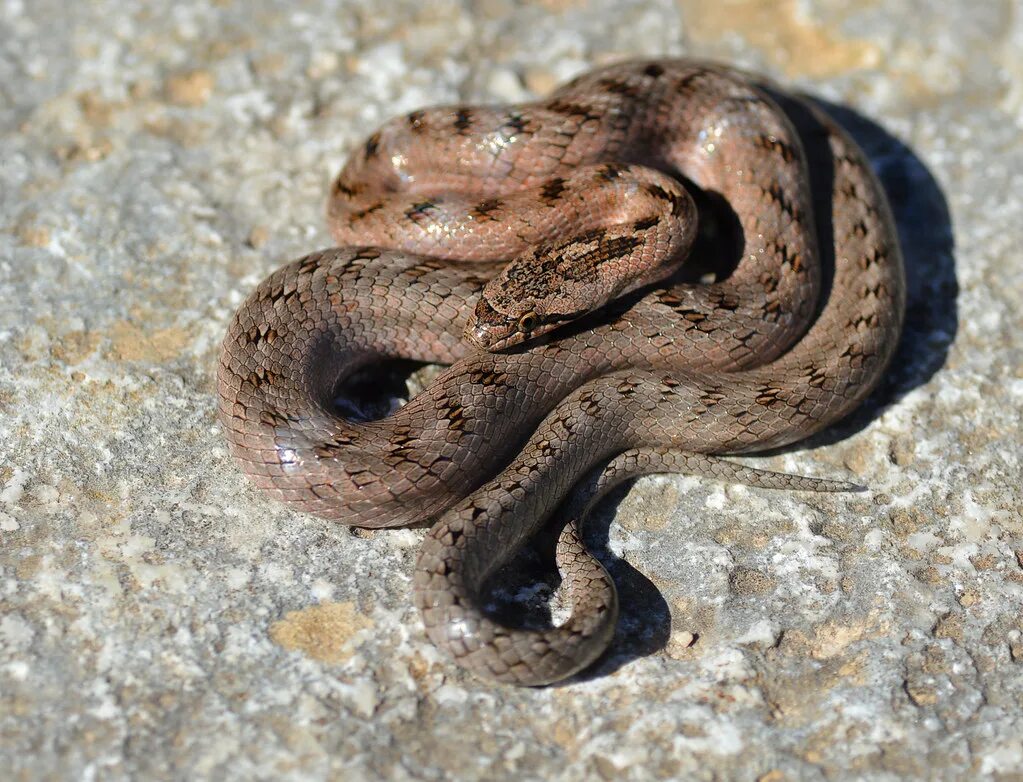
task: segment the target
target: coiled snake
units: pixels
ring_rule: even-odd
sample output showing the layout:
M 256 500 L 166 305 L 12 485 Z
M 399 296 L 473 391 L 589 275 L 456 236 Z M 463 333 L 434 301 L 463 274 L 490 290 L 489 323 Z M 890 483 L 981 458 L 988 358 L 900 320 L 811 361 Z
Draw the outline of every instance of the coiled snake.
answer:
M 685 471 L 766 486 L 821 490 L 849 488 L 838 482 L 765 473 L 715 458 L 782 446 L 819 431 L 851 411 L 874 387 L 892 356 L 902 324 L 905 292 L 899 247 L 884 194 L 856 145 L 817 109 L 731 68 L 687 60 L 626 62 L 585 74 L 540 103 L 507 107 L 445 107 L 414 112 L 385 124 L 355 152 L 333 185 L 328 217 L 339 248 L 313 254 L 281 268 L 261 284 L 236 313 L 223 344 L 218 377 L 220 416 L 232 453 L 257 486 L 294 507 L 351 525 L 385 527 L 437 519 L 422 547 L 414 574 L 415 597 L 430 639 L 480 676 L 524 685 L 563 679 L 593 661 L 609 643 L 618 610 L 614 585 L 579 539 L 578 523 L 586 502 L 623 478 L 649 472 Z M 574 610 L 564 625 L 538 630 L 504 627 L 482 609 L 484 584 L 569 496 L 557 557 Z M 342 382 L 379 361 L 398 357 L 452 366 L 390 417 L 372 421 L 347 420 L 334 401 Z M 726 204 L 737 223 L 739 258 L 730 274 L 708 285 L 683 282 L 697 218 L 687 186 Z M 824 285 L 820 256 L 834 254 L 834 273 Z M 826 150 L 809 168 L 804 150 Z M 824 190 L 815 218 L 812 190 Z

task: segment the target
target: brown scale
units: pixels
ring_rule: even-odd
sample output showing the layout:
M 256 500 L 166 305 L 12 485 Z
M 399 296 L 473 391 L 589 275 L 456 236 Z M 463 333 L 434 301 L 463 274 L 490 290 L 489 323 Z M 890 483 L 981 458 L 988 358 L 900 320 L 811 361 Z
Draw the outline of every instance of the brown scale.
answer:
M 422 547 L 414 575 L 415 595 L 429 638 L 478 675 L 517 684 L 540 684 L 565 678 L 593 661 L 609 643 L 618 611 L 614 584 L 582 544 L 578 529 L 588 507 L 617 482 L 639 474 L 672 470 L 773 488 L 825 491 L 855 488 L 844 482 L 775 474 L 736 465 L 718 457 L 775 448 L 815 433 L 852 411 L 879 381 L 899 339 L 905 296 L 901 258 L 887 203 L 859 148 L 811 106 L 798 131 L 751 76 L 725 67 L 679 59 L 622 63 L 582 75 L 545 101 L 513 107 L 446 107 L 417 111 L 386 124 L 355 152 L 332 188 L 328 219 L 340 247 L 295 262 L 270 275 L 238 310 L 224 341 L 218 376 L 221 420 L 233 454 L 255 484 L 296 508 L 352 525 L 381 527 L 437 520 Z M 675 174 L 728 203 L 742 232 L 735 269 L 716 283 L 652 282 L 606 308 L 503 353 L 472 350 L 462 338 L 467 320 L 501 294 L 501 261 L 525 257 L 540 244 L 569 258 L 573 239 L 602 228 L 605 237 L 641 239 L 599 269 L 655 275 L 667 247 L 685 255 L 688 199 Z M 574 610 L 565 625 L 535 631 L 503 626 L 482 612 L 482 584 L 565 502 L 568 521 L 556 554 Z M 384 359 L 397 357 L 452 365 L 428 387 L 387 419 L 357 424 L 341 417 L 329 401 L 345 379 Z M 813 208 L 830 210 L 836 266 L 827 301 L 818 307 L 820 276 Z M 810 194 L 802 144 L 825 143 L 834 165 L 828 192 Z M 641 203 L 643 192 L 660 206 L 604 227 L 612 206 Z M 572 288 L 553 273 L 539 283 Z

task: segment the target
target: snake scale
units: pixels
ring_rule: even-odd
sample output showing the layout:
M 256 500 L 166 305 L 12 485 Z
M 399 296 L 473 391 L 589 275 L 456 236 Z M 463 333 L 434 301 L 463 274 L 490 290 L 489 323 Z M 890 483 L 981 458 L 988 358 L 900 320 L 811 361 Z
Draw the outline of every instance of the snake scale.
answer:
M 862 153 L 846 134 L 816 108 L 748 74 L 720 65 L 685 59 L 625 62 L 586 73 L 541 102 L 507 107 L 443 107 L 417 111 L 388 122 L 355 151 L 333 184 L 327 215 L 338 247 L 294 261 L 266 278 L 236 312 L 223 344 L 218 375 L 219 413 L 233 455 L 258 487 L 297 509 L 356 526 L 387 527 L 434 520 L 414 567 L 414 592 L 429 638 L 463 666 L 488 679 L 530 685 L 559 681 L 593 662 L 609 644 L 618 611 L 614 584 L 578 536 L 587 505 L 618 481 L 648 472 L 682 471 L 761 486 L 826 491 L 850 487 L 839 482 L 774 474 L 729 463 L 717 457 L 779 447 L 817 432 L 850 412 L 877 384 L 898 342 L 905 306 L 904 271 L 889 206 Z M 556 555 L 573 608 L 562 625 L 538 629 L 504 626 L 484 610 L 487 581 L 560 508 L 567 520 Z M 344 381 L 394 358 L 451 365 L 409 403 L 378 421 L 341 415 L 335 399 Z M 697 222 L 705 219 L 688 192 L 725 204 L 738 236 L 735 267 L 710 283 L 686 279 Z

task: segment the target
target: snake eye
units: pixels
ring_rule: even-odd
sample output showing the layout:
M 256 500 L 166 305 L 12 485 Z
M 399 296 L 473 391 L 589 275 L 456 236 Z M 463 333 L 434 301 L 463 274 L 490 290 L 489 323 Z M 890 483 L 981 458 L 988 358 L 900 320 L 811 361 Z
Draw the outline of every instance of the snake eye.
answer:
M 519 330 L 523 332 L 530 332 L 537 326 L 538 318 L 534 312 L 530 311 L 520 317 L 518 323 Z

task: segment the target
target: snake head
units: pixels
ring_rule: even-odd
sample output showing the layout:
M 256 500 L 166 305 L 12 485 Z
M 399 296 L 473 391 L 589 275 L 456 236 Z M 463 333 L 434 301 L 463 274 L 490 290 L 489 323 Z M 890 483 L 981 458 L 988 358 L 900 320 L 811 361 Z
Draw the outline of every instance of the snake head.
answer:
M 577 234 L 550 244 L 541 244 L 514 259 L 486 284 L 465 328 L 464 338 L 469 344 L 486 351 L 499 351 L 536 338 L 599 309 L 615 299 L 670 274 L 676 265 L 661 263 L 650 267 L 643 258 L 650 255 L 648 234 L 635 232 L 654 228 L 655 223 L 615 225 Z M 685 258 L 678 248 L 691 242 L 691 230 L 677 246 L 662 250 L 663 259 Z M 687 225 L 696 226 L 692 219 Z
M 486 296 L 482 296 L 469 317 L 462 337 L 471 345 L 478 349 L 493 352 L 516 346 L 550 331 L 565 321 L 563 317 L 549 317 L 542 306 L 535 302 L 515 302 L 508 310 L 502 311 L 493 306 Z
M 562 257 L 561 246 L 548 248 L 542 246 L 531 255 L 523 256 L 511 263 L 484 287 L 481 296 L 469 317 L 463 335 L 464 340 L 478 349 L 494 353 L 538 338 L 605 305 L 621 292 L 621 284 L 602 287 L 593 269 L 585 263 L 572 267 L 571 262 L 576 259 Z

